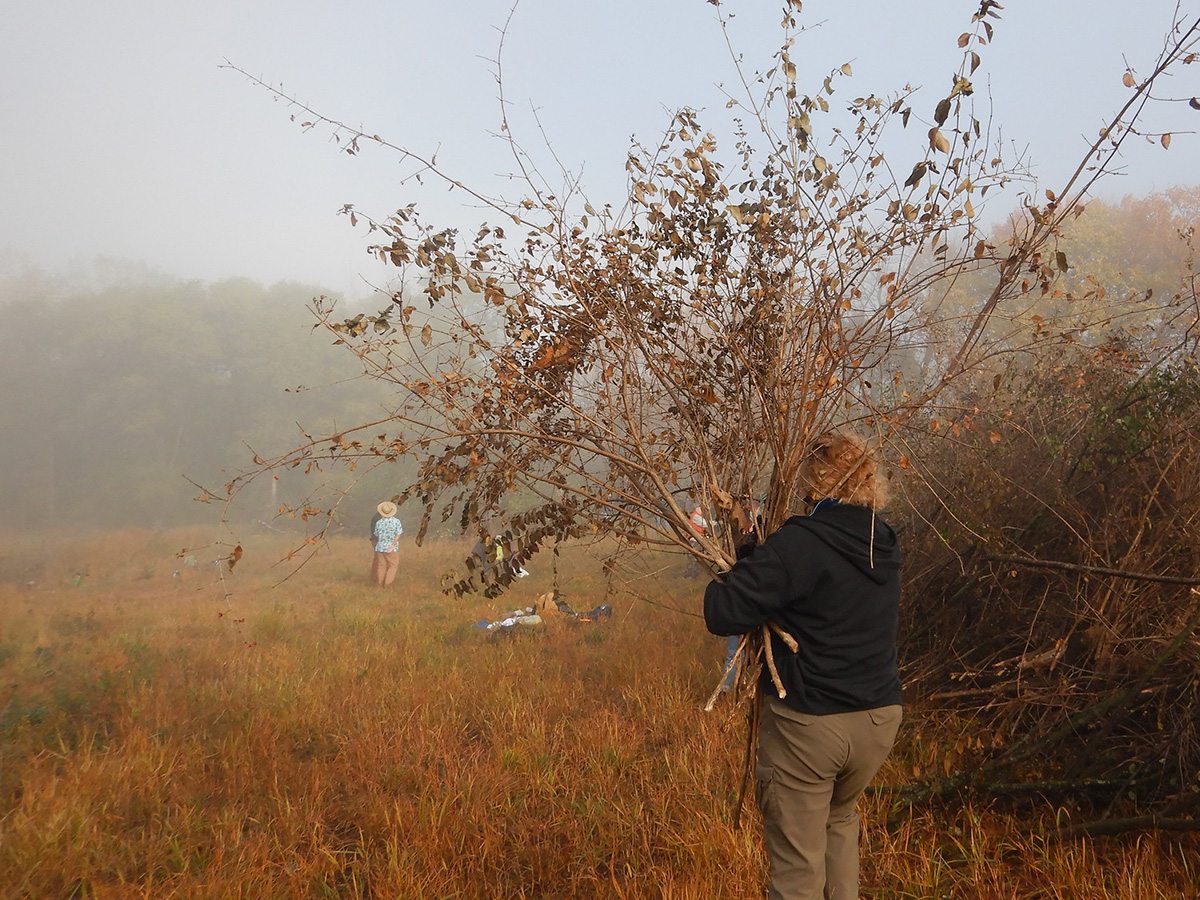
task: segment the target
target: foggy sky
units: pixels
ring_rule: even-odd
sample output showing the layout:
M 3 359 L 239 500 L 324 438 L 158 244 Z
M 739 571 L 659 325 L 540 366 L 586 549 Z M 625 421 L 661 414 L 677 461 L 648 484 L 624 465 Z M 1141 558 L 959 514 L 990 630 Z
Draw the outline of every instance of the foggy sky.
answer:
M 354 159 L 340 153 L 324 132 L 303 133 L 283 105 L 221 64 L 226 58 L 331 115 L 437 159 L 457 179 L 503 194 L 513 158 L 493 136 L 500 121 L 492 63 L 511 2 L 487 0 L 210 0 L 192 5 L 143 0 L 7 4 L 0 29 L 0 117 L 5 156 L 0 171 L 0 268 L 18 258 L 57 268 L 85 265 L 98 254 L 142 261 L 171 275 L 210 280 L 241 274 L 261 281 L 304 280 L 358 295 L 387 274 L 364 253 L 369 238 L 335 213 L 345 202 L 379 215 L 416 200 L 435 220 L 470 227 L 489 217 L 438 187 L 398 186 L 402 168 L 393 155 L 369 147 Z M 539 136 L 544 129 L 557 156 L 602 202 L 621 193 L 630 136 L 654 143 L 675 107 L 686 105 L 722 116 L 726 98 L 713 84 L 736 81 L 714 8 L 703 0 L 613 0 L 607 3 L 520 0 L 509 26 L 503 54 L 505 91 L 515 132 L 545 169 L 555 165 Z M 990 113 L 1016 148 L 1025 148 L 1045 187 L 1054 187 L 1127 92 L 1120 82 L 1127 64 L 1146 74 L 1171 23 L 1175 2 L 1154 0 L 1133 4 L 1112 0 L 1010 0 L 976 79 L 978 113 Z M 797 41 L 802 87 L 814 92 L 829 69 L 852 60 L 854 77 L 834 100 L 921 85 L 916 111 L 942 97 L 960 54 L 954 38 L 970 28 L 971 0 L 808 0 L 800 22 L 816 26 Z M 1177 134 L 1169 152 L 1142 142 L 1127 155 L 1128 176 L 1108 183 L 1106 196 L 1145 192 L 1199 180 L 1197 135 Z M 733 42 L 752 68 L 767 69 L 779 41 L 780 2 L 731 0 Z M 1186 119 L 1177 103 L 1163 128 L 1200 128 L 1200 113 Z M 1189 71 L 1177 94 L 1200 94 L 1199 72 Z

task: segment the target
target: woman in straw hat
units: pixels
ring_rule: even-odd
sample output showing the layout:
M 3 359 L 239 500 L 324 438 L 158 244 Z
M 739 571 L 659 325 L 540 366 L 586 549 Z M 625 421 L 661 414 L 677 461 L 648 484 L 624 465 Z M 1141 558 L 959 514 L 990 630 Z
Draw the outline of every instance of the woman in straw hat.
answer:
M 377 507 L 378 518 L 373 527 L 375 545 L 372 566 L 372 578 L 379 587 L 387 587 L 393 583 L 398 567 L 398 554 L 399 540 L 403 532 L 402 523 L 396 518 L 397 506 L 393 501 L 383 501 Z
M 773 900 L 857 900 L 859 868 L 857 800 L 890 751 L 901 719 L 901 691 L 897 663 L 896 638 L 900 592 L 900 554 L 895 533 L 877 514 L 887 500 L 887 487 L 874 454 L 855 435 L 832 432 L 818 437 L 801 471 L 812 507 L 808 516 L 794 516 L 724 575 L 707 586 L 704 603 L 706 623 L 715 635 L 746 634 L 772 622 L 795 638 L 799 649 L 792 653 L 773 632 L 771 647 L 783 692 L 765 672 L 756 777 L 770 867 L 769 897 Z

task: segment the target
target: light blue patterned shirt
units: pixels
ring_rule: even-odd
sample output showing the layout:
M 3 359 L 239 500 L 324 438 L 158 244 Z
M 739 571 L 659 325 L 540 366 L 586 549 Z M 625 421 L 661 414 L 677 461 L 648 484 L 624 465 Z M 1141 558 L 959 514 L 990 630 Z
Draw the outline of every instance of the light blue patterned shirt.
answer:
M 375 552 L 395 552 L 398 548 L 399 537 L 403 534 L 403 528 L 399 519 L 395 517 L 386 517 L 381 519 L 375 524 L 374 535 L 376 539 Z

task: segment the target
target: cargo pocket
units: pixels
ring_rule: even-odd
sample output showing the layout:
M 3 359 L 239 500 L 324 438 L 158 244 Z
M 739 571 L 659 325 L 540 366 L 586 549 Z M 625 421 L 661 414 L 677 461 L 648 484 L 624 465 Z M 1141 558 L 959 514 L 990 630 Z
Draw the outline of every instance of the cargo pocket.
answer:
M 897 705 L 868 710 L 875 742 L 884 750 L 885 755 L 891 748 L 896 738 L 902 716 L 902 707 Z
M 880 726 L 894 723 L 898 725 L 902 713 L 902 707 L 898 705 L 893 705 L 870 710 L 868 712 L 873 725 Z
M 773 821 L 779 805 L 775 767 L 760 764 L 755 766 L 756 790 L 756 802 L 765 821 Z

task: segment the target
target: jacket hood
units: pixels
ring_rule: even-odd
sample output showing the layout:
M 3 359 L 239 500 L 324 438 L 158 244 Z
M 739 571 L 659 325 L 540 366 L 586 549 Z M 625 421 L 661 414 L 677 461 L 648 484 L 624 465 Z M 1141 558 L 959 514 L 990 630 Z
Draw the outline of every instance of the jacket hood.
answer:
M 901 557 L 898 541 L 894 530 L 870 508 L 851 504 L 831 504 L 820 507 L 812 516 L 792 516 L 786 524 L 804 528 L 853 565 L 874 583 L 882 584 L 892 577 L 900 565 Z

